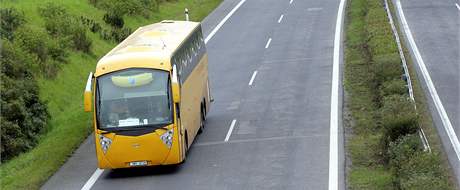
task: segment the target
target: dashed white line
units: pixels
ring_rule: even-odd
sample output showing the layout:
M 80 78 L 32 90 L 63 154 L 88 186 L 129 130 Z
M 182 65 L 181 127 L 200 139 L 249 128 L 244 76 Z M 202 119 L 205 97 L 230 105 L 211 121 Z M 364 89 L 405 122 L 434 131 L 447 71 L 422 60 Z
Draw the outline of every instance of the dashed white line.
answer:
M 265 50 L 266 49 L 269 47 L 272 40 L 273 39 L 269 38 L 265 46 Z
M 250 86 L 252 86 L 253 83 L 258 71 L 254 71 L 254 72 L 248 84 Z
M 455 4 L 456 6 L 459 11 L 460 11 L 460 7 L 456 2 Z
M 234 13 L 246 0 L 241 0 L 221 21 L 211 32 L 205 39 L 205 43 L 207 43 L 215 34 L 222 26 Z
M 233 130 L 236 123 L 236 119 L 232 119 L 234 120 L 232 121 L 229 129 L 225 139 L 224 141 L 227 142 L 229 139 L 231 135 Z
M 403 12 L 400 0 L 396 0 L 396 6 L 401 19 L 402 27 L 403 28 L 409 43 L 414 54 L 416 59 L 416 62 L 421 71 L 429 92 L 432 98 L 437 111 L 441 119 L 444 128 L 452 145 L 458 159 L 460 162 L 460 143 L 458 138 L 454 130 L 446 111 L 445 110 L 440 98 L 435 87 L 427 68 L 415 42 L 408 24 Z
M 81 189 L 82 190 L 90 190 L 91 188 L 103 172 L 105 170 L 97 168 L 95 172 L 94 172 L 90 178 L 84 185 Z
M 338 120 L 339 84 L 340 53 L 341 51 L 341 37 L 343 17 L 344 7 L 346 0 L 341 0 L 338 9 L 335 31 L 334 45 L 333 60 L 332 83 L 331 92 L 331 102 L 330 125 L 330 136 L 329 159 L 329 169 L 328 190 L 338 190 L 338 127 Z
M 292 4 L 293 0 L 290 0 L 289 4 Z
M 284 16 L 283 13 L 278 20 L 278 23 L 282 23 L 281 22 Z

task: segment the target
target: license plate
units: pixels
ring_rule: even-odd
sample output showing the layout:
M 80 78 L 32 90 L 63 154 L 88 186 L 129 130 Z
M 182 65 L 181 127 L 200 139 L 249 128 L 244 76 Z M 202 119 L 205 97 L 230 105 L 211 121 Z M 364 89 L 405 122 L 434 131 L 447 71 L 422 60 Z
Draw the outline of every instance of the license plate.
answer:
M 147 165 L 147 161 L 134 161 L 136 162 L 131 162 L 130 161 L 129 166 L 133 167 L 140 166 L 146 166 Z

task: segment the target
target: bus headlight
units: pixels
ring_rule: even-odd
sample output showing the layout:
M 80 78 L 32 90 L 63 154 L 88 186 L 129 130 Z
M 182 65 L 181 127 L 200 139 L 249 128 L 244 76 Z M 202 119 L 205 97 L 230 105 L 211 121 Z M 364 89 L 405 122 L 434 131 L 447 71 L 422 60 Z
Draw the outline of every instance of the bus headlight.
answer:
M 170 129 L 160 136 L 161 139 L 165 145 L 169 148 L 171 148 L 173 139 L 173 129 Z
M 112 140 L 111 139 L 106 137 L 102 135 L 99 135 L 99 141 L 104 154 L 106 154 L 106 153 L 110 146 L 112 142 Z

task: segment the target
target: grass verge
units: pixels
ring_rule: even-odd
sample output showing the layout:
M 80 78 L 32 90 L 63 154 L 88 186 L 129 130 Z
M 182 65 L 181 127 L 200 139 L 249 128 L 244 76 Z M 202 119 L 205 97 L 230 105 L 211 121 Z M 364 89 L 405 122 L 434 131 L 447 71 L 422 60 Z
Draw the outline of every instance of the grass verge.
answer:
M 403 72 L 398 52 L 382 1 L 376 0 L 354 0 L 348 2 L 346 23 L 345 60 L 344 82 L 346 93 L 345 103 L 347 112 L 351 117 L 350 121 L 345 123 L 347 132 L 351 134 L 346 143 L 348 156 L 351 162 L 348 167 L 347 184 L 349 189 L 453 189 L 454 187 L 449 179 L 446 165 L 441 155 L 442 151 L 439 145 L 435 130 L 430 119 L 425 100 L 412 66 L 410 66 L 417 104 L 417 113 L 409 99 L 404 80 L 401 76 Z M 422 127 L 428 134 L 430 142 L 434 142 L 433 153 L 424 152 L 417 132 L 418 125 Z
M 91 132 L 91 119 L 89 114 L 83 112 L 82 103 L 82 95 L 88 73 L 94 70 L 97 60 L 117 44 L 102 40 L 98 35 L 90 34 L 93 42 L 92 55 L 76 52 L 71 52 L 69 63 L 64 65 L 54 79 L 39 78 L 38 82 L 40 89 L 40 98 L 46 101 L 51 115 L 51 120 L 46 134 L 42 135 L 37 146 L 30 151 L 14 158 L 0 166 L 1 180 L 1 189 L 38 189 L 67 159 L 80 144 Z M 190 11 L 190 20 L 200 21 L 220 4 L 221 0 L 179 0 L 174 2 L 165 2 L 161 4 L 158 12 L 153 13 L 149 19 L 139 16 L 130 16 L 125 18 L 125 24 L 134 29 L 141 26 L 167 19 L 184 20 L 183 10 L 187 7 Z M 28 23 L 37 27 L 44 27 L 44 22 L 38 14 L 37 7 L 50 2 L 59 4 L 67 8 L 72 15 L 83 15 L 102 23 L 103 11 L 90 5 L 88 0 L 62 0 L 58 2 L 50 1 L 42 1 L 24 0 L 22 1 L 2 1 L 2 7 L 14 7 L 24 12 Z

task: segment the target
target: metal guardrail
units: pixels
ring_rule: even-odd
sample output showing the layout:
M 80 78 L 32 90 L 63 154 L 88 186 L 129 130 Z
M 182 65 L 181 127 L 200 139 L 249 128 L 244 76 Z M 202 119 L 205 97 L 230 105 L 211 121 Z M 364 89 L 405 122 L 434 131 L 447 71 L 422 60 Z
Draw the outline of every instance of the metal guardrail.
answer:
M 413 93 L 413 89 L 410 75 L 405 56 L 402 47 L 399 35 L 394 23 L 392 15 L 390 9 L 389 10 L 388 0 L 384 0 L 385 5 L 385 9 L 393 32 L 393 34 L 397 43 L 398 48 L 400 56 L 402 62 L 402 66 L 404 70 L 404 74 L 403 76 L 405 81 L 406 81 L 410 99 L 413 103 L 415 110 L 417 110 L 417 108 L 414 95 Z M 424 147 L 424 151 L 427 151 L 431 153 L 431 148 L 424 132 L 423 130 L 419 125 L 419 136 L 421 140 Z

